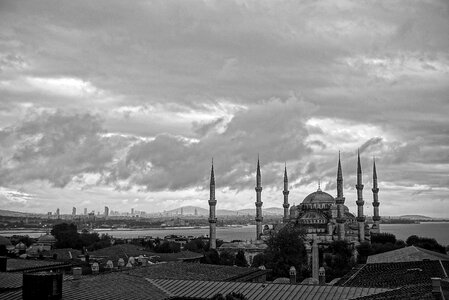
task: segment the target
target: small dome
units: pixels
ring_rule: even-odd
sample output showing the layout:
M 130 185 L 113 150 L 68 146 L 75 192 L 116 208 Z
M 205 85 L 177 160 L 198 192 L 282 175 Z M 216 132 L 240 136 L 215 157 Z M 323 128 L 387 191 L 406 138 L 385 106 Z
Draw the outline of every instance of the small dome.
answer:
M 56 238 L 52 235 L 51 234 L 48 234 L 44 235 L 38 238 L 38 242 L 56 242 Z
M 0 236 L 0 245 L 3 245 L 8 246 L 12 245 L 9 239 L 3 236 Z
M 329 194 L 320 190 L 317 191 L 310 194 L 304 199 L 302 203 L 304 204 L 315 203 L 329 203 L 333 204 L 335 203 L 335 199 Z
M 16 249 L 21 250 L 25 250 L 27 249 L 26 245 L 22 242 L 18 243 L 15 247 Z
M 288 284 L 290 283 L 290 279 L 285 277 L 278 277 L 280 278 L 276 278 L 273 282 L 273 283 L 284 284 Z

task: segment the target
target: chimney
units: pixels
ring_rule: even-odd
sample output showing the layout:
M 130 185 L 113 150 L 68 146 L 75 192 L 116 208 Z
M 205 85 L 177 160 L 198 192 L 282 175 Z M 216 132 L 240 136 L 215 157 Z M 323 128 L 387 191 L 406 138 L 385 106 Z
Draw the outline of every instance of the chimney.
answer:
M 99 274 L 99 264 L 96 262 L 94 262 L 91 267 L 92 271 L 92 274 L 96 275 Z
M 23 280 L 22 297 L 24 300 L 43 299 L 48 299 L 55 300 L 62 299 L 62 273 L 44 272 L 39 272 L 35 273 L 23 273 Z
M 290 282 L 291 284 L 295 284 L 296 282 L 296 268 L 293 266 L 291 266 L 289 272 L 290 278 Z
M 321 285 L 325 285 L 325 271 L 324 267 L 320 267 L 319 270 L 319 284 Z
M 435 300 L 441 300 L 443 299 L 442 295 L 441 282 L 441 278 L 437 277 L 433 277 L 432 279 L 431 277 L 432 287 L 432 295 Z
M 76 280 L 80 279 L 82 274 L 82 268 L 80 267 L 73 267 L 72 270 L 73 279 Z
M 0 272 L 6 272 L 7 270 L 7 257 L 5 256 L 0 256 Z

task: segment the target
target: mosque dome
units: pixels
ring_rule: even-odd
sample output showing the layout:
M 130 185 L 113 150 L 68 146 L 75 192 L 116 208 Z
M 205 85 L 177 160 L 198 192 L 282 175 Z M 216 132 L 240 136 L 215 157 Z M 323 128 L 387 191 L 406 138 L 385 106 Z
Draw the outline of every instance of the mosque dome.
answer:
M 323 203 L 329 203 L 333 204 L 335 203 L 335 199 L 329 194 L 325 192 L 324 192 L 319 189 L 319 190 L 310 194 L 304 199 L 302 203 L 304 204 Z

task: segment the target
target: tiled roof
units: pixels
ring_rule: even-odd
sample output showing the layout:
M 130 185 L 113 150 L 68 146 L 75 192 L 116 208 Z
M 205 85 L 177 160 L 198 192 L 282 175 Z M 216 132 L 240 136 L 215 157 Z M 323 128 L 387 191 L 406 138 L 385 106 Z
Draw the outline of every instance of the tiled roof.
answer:
M 396 289 L 377 294 L 370 295 L 357 298 L 357 300 L 433 300 L 435 299 L 432 293 L 432 286 L 428 284 L 420 284 L 416 285 L 411 285 Z
M 181 297 L 199 299 L 206 299 L 210 298 L 218 293 L 224 294 L 228 294 L 232 292 L 241 293 L 249 300 L 275 300 L 279 299 L 286 300 L 293 299 L 310 300 L 333 299 L 337 300 L 342 299 L 353 299 L 361 296 L 365 296 L 386 291 L 386 289 L 374 288 L 342 287 L 311 285 L 298 285 L 284 284 L 262 283 L 235 282 L 199 281 L 183 280 L 150 279 L 149 282 L 172 297 Z
M 402 287 L 407 285 L 426 284 L 431 284 L 431 277 L 438 277 L 443 278 L 447 277 L 449 264 L 447 262 L 439 261 L 417 261 L 415 262 L 381 263 L 361 265 L 357 266 L 337 282 L 336 285 L 345 286 L 374 287 Z
M 63 282 L 63 300 L 93 299 L 104 300 L 116 299 L 127 300 L 162 300 L 168 298 L 168 295 L 148 282 L 143 278 L 132 276 L 125 273 L 118 272 L 107 274 L 87 277 L 83 279 Z M 0 292 L 0 299 L 5 300 L 22 300 L 22 289 L 7 292 Z
M 12 259 L 8 258 L 7 263 L 7 272 L 16 272 L 27 271 L 48 270 L 58 268 L 63 268 L 71 265 L 65 262 L 51 261 L 44 260 L 24 259 Z
M 228 266 L 191 263 L 166 263 L 160 264 L 150 265 L 147 267 L 138 268 L 128 271 L 132 275 L 155 279 L 179 279 L 202 280 L 211 280 L 226 281 L 231 280 L 235 281 L 247 278 L 247 280 L 251 280 L 253 275 L 261 276 L 267 272 L 256 268 L 248 268 Z
M 449 260 L 449 255 L 447 255 L 418 247 L 414 246 L 410 246 L 408 247 L 402 248 L 378 254 L 369 256 L 367 262 L 368 264 L 373 263 L 403 262 L 413 261 L 432 260 Z
M 0 272 L 0 291 L 8 289 L 13 289 L 20 288 L 22 285 L 22 273 L 16 273 Z

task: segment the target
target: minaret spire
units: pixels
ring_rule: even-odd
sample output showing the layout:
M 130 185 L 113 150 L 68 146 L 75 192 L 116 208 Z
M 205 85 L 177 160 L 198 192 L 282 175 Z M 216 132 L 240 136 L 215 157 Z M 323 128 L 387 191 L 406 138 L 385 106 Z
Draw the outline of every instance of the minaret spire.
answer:
M 263 219 L 262 214 L 262 207 L 263 203 L 261 200 L 261 195 L 262 189 L 261 182 L 261 178 L 260 165 L 259 156 L 258 154 L 257 168 L 256 181 L 256 185 L 255 189 L 256 193 L 256 200 L 255 204 L 256 208 L 256 215 L 255 219 L 256 223 L 256 240 L 260 240 L 261 239 L 262 231 L 262 223 Z
M 288 223 L 289 219 L 288 212 L 289 208 L 288 197 L 289 193 L 288 186 L 288 178 L 287 173 L 286 164 L 285 162 L 284 177 L 284 188 L 283 193 L 284 197 L 284 201 L 283 205 L 284 211 L 283 223 Z
M 357 191 L 357 199 L 356 203 L 358 208 L 358 213 L 357 217 L 359 236 L 359 242 L 363 242 L 365 239 L 365 217 L 363 213 L 364 200 L 363 199 L 363 189 L 364 185 L 362 183 L 362 171 L 360 159 L 360 154 L 358 149 L 357 156 L 358 154 L 357 169 L 357 183 L 355 187 L 356 187 Z
M 373 219 L 372 232 L 375 233 L 379 233 L 380 231 L 380 225 L 379 206 L 380 204 L 378 200 L 378 193 L 379 191 L 377 179 L 377 174 L 376 167 L 375 158 L 373 158 L 373 186 L 372 190 L 373 194 L 373 203 L 372 201 L 373 209 Z
M 343 179 L 341 163 L 340 152 L 339 153 L 338 161 L 337 180 L 337 196 L 336 200 L 337 208 L 337 230 L 338 240 L 345 240 L 345 226 L 346 220 L 344 212 L 344 208 L 345 198 L 343 195 Z
M 209 235 L 210 245 L 210 249 L 216 249 L 216 223 L 217 221 L 216 214 L 215 210 L 217 201 L 216 202 L 215 195 L 215 181 L 214 172 L 213 157 L 212 160 L 211 170 L 210 183 L 210 197 L 209 202 L 208 200 L 210 210 L 209 219 L 210 234 Z

